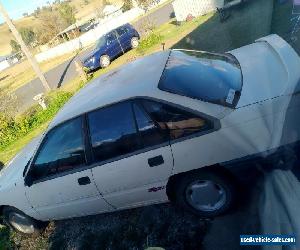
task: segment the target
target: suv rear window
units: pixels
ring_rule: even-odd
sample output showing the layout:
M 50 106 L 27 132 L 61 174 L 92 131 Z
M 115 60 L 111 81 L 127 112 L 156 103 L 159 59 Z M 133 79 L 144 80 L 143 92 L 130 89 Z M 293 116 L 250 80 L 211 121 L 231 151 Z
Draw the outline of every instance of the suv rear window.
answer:
M 239 99 L 242 86 L 242 75 L 239 63 L 232 55 L 223 54 L 225 55 L 194 51 L 172 50 L 170 54 L 158 86 L 162 90 L 180 95 L 230 107 L 235 107 Z

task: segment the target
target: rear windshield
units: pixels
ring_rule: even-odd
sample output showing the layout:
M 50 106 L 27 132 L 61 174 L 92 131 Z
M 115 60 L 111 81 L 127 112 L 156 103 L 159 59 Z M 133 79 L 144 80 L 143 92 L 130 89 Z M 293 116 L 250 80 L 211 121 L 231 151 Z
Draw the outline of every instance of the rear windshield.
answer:
M 235 107 L 239 99 L 242 86 L 242 73 L 238 61 L 233 56 L 225 54 L 224 55 L 193 51 L 172 50 L 159 83 L 159 89 L 180 95 L 230 107 Z

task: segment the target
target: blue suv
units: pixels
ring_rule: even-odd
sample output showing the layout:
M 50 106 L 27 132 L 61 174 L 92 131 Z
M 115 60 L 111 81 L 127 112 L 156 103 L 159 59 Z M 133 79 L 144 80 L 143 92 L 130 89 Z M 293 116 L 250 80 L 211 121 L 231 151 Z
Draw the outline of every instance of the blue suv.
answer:
M 86 71 L 92 71 L 100 67 L 105 68 L 109 66 L 111 61 L 118 56 L 125 53 L 128 49 L 135 48 L 138 46 L 140 37 L 138 33 L 131 24 L 126 24 L 111 31 L 103 36 L 98 40 L 95 48 L 89 55 L 84 58 L 82 62 L 84 67 Z

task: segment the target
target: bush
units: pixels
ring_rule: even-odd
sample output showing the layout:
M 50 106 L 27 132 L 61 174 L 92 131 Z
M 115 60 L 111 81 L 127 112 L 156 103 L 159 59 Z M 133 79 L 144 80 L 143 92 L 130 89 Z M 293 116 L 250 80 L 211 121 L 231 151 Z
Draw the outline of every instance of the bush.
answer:
M 13 243 L 11 239 L 10 240 L 10 236 L 9 229 L 8 228 L 3 226 L 4 227 L 0 227 L 0 248 L 1 250 L 5 250 L 14 249 Z
M 50 120 L 69 99 L 73 95 L 68 92 L 56 92 L 58 93 L 53 93 L 48 96 L 46 100 L 48 104 L 48 108 L 44 111 L 40 106 L 36 106 L 20 116 L 13 118 L 4 113 L 0 113 L 0 149 L 4 149 L 6 147 L 16 140 L 25 135 L 34 129 L 46 122 Z
M 154 32 L 151 32 L 146 38 L 142 39 L 140 43 L 138 48 L 137 49 L 139 53 L 144 54 L 146 50 L 152 47 L 153 46 L 158 44 L 162 42 L 163 38 L 163 36 Z

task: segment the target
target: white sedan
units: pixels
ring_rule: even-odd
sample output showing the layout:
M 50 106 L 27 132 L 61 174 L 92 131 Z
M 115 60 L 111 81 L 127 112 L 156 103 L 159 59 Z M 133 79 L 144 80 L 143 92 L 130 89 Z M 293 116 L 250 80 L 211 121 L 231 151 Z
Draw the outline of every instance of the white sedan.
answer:
M 34 140 L 0 172 L 0 210 L 7 224 L 24 234 L 37 233 L 47 221 L 108 212 L 171 201 L 198 215 L 207 217 L 216 216 L 228 210 L 233 203 L 236 194 L 234 169 L 242 170 L 243 165 L 255 167 L 250 161 L 272 162 L 270 157 L 276 156 L 276 162 L 285 162 L 285 150 L 294 150 L 298 145 L 300 132 L 299 111 L 300 100 L 299 96 L 300 60 L 297 54 L 286 42 L 276 35 L 271 35 L 244 47 L 222 54 L 182 50 L 169 50 L 153 54 L 115 70 L 89 84 L 71 99 L 56 116 L 43 136 Z

